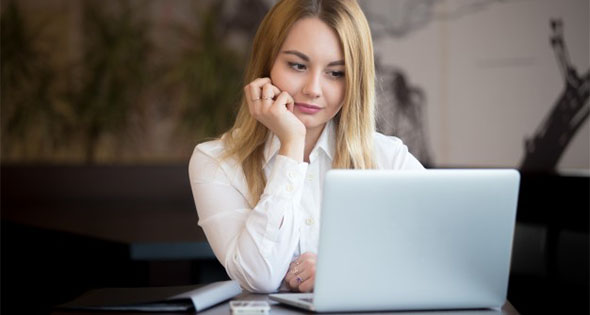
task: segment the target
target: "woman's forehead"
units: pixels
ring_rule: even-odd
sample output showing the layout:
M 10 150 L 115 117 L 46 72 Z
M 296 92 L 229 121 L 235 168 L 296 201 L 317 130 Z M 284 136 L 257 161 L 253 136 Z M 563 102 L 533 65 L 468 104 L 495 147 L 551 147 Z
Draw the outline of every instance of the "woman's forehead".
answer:
M 310 61 L 324 62 L 328 63 L 344 59 L 340 40 L 336 32 L 328 25 L 316 17 L 306 17 L 294 23 L 290 30 L 282 47 L 281 51 L 295 50 L 300 52 L 309 57 Z

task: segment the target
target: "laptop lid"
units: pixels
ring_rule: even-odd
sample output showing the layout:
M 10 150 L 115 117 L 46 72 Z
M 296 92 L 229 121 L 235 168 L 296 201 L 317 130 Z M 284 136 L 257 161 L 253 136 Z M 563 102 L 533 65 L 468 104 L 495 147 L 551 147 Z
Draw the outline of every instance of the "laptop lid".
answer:
M 414 171 L 352 170 L 330 170 L 325 177 L 320 226 L 320 238 L 313 305 L 317 311 L 357 311 L 478 308 L 500 307 L 505 303 L 506 296 L 520 176 L 516 170 L 436 170 Z

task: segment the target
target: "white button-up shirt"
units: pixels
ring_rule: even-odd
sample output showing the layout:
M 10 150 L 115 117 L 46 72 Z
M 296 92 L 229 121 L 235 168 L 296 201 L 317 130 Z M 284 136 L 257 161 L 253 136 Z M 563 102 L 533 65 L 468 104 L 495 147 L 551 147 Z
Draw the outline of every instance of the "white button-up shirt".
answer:
M 217 258 L 225 268 L 230 278 L 239 282 L 244 289 L 254 292 L 273 292 L 279 288 L 291 261 L 304 252 L 317 252 L 319 233 L 320 209 L 324 176 L 331 167 L 335 149 L 335 133 L 333 124 L 328 122 L 309 157 L 310 163 L 300 162 L 278 154 L 280 142 L 277 136 L 272 136 L 265 145 L 263 167 L 267 183 L 259 202 L 253 208 L 249 203 L 249 190 L 240 165 L 233 159 L 220 160 L 225 148 L 221 140 L 210 141 L 197 145 L 189 163 L 189 173 L 192 190 L 201 226 Z M 374 137 L 374 158 L 377 168 L 402 170 L 409 169 L 424 169 L 418 160 L 410 154 L 400 139 L 375 132 Z

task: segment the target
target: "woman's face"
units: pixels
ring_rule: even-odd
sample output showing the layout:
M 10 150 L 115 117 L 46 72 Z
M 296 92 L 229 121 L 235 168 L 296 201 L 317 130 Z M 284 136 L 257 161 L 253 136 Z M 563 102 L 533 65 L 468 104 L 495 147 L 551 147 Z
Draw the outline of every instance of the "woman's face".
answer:
M 294 113 L 305 126 L 309 132 L 320 132 L 328 121 L 336 115 L 342 106 L 345 94 L 344 57 L 338 36 L 330 27 L 316 17 L 302 18 L 293 25 L 286 38 L 272 67 L 270 76 L 272 83 L 282 91 L 288 92 L 295 99 Z

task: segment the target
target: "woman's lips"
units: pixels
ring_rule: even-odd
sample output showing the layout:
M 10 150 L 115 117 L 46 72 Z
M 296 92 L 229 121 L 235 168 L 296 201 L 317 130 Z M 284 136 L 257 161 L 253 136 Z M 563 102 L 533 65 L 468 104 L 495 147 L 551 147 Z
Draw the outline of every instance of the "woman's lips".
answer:
M 322 108 L 318 106 L 310 104 L 302 103 L 295 103 L 295 107 L 301 112 L 305 114 L 314 114 L 320 111 Z

